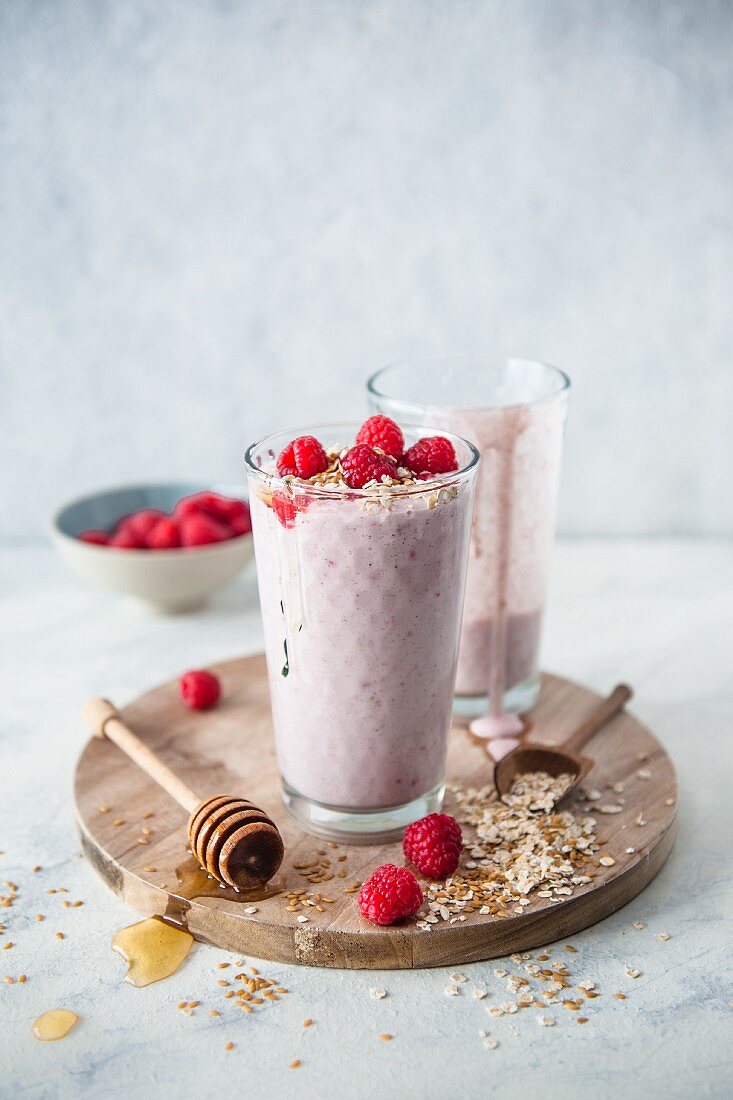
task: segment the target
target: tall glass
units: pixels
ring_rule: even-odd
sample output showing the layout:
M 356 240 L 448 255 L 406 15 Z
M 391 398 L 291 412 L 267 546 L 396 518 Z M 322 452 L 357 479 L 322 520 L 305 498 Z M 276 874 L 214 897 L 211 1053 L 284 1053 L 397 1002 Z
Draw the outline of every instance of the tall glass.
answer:
M 444 791 L 446 754 L 465 582 L 478 455 L 472 444 L 452 436 L 459 463 L 458 471 L 411 485 L 359 489 L 285 481 L 277 476 L 275 459 L 296 435 L 315 435 L 327 447 L 352 445 L 359 425 L 340 423 L 301 428 L 272 435 L 248 448 L 246 461 L 277 754 L 286 808 L 302 827 L 317 834 L 367 842 L 395 836 L 410 822 L 440 808 Z M 406 429 L 407 446 L 421 435 L 419 430 Z
M 555 523 L 564 426 L 570 382 L 564 373 L 551 365 L 527 360 L 510 360 L 502 364 L 478 357 L 422 361 L 386 367 L 368 379 L 369 401 L 376 412 L 443 430 L 448 428 L 472 440 L 481 453 L 456 684 L 456 710 L 470 715 L 488 711 L 497 718 L 507 713 L 523 713 L 535 703 L 539 690 L 539 649 Z

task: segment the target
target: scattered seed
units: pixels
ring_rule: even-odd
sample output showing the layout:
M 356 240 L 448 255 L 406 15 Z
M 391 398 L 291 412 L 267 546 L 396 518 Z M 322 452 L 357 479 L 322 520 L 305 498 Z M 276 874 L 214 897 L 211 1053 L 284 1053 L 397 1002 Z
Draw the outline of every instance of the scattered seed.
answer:
M 304 1028 L 308 1028 L 312 1026 L 313 1025 L 313 1021 L 311 1018 L 307 1018 L 303 1021 L 302 1026 Z
M 664 932 L 662 932 L 657 934 L 657 938 L 662 941 L 667 941 L 671 938 L 670 935 Z
M 391 1041 L 393 1038 L 392 1034 L 387 1033 L 383 1033 L 378 1036 L 379 1039 L 383 1041 Z
M 226 1043 L 224 1048 L 227 1052 L 232 1050 L 234 1047 L 234 1043 L 230 1041 Z
M 377 988 L 373 988 L 369 991 L 372 998 L 377 999 L 384 999 L 387 995 L 387 991 L 383 989 Z
M 300 1067 L 302 1063 L 300 1059 L 294 1059 L 290 1064 L 289 1068 L 292 1069 L 296 1069 Z

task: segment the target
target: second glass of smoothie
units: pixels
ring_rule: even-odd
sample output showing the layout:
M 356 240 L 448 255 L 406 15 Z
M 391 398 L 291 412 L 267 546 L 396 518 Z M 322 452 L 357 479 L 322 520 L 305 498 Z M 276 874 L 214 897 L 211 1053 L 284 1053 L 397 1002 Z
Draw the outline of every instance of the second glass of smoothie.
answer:
M 570 382 L 562 371 L 541 362 L 520 359 L 494 364 L 489 358 L 458 358 L 397 364 L 377 372 L 368 382 L 370 404 L 376 412 L 441 430 L 448 428 L 474 441 L 481 454 L 456 685 L 456 708 L 460 713 L 477 715 L 489 709 L 482 733 L 487 736 L 505 736 L 517 730 L 510 715 L 528 710 L 535 703 L 539 689 L 539 649 L 555 523 L 564 426 Z
M 301 826 L 320 835 L 369 842 L 397 835 L 409 822 L 441 808 L 478 457 L 474 445 L 448 433 L 456 454 L 458 470 L 405 484 L 373 484 L 359 489 L 332 483 L 315 484 L 278 476 L 276 458 L 295 436 L 315 436 L 333 454 L 352 446 L 359 424 L 336 423 L 277 433 L 249 447 L 246 459 L 260 595 L 277 752 L 286 807 Z M 403 427 L 406 447 L 428 433 Z

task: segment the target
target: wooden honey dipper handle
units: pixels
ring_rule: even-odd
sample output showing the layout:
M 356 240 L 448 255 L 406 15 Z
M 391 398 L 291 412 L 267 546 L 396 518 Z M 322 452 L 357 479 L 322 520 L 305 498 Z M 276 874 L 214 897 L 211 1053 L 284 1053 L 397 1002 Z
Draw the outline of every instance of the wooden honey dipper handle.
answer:
M 93 698 L 83 706 L 82 717 L 89 731 L 102 739 L 107 738 L 115 744 L 170 795 L 191 814 L 201 801 L 198 795 L 193 791 L 138 738 L 135 733 L 124 724 L 118 712 L 112 703 L 102 698 Z

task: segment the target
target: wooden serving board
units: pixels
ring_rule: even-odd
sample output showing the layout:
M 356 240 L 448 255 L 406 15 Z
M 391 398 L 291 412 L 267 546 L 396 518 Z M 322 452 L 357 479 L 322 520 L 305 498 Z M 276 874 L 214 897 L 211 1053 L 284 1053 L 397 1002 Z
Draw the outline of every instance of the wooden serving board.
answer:
M 224 793 L 242 794 L 267 810 L 283 832 L 286 854 L 273 897 L 243 902 L 228 895 L 193 897 L 190 885 L 178 888 L 176 870 L 186 859 L 186 813 L 112 744 L 92 737 L 79 759 L 74 783 L 77 817 L 83 853 L 111 889 L 140 914 L 165 916 L 184 923 L 196 938 L 240 953 L 288 963 L 349 968 L 414 968 L 467 963 L 529 949 L 568 935 L 601 920 L 637 895 L 658 872 L 668 855 L 674 840 L 677 789 L 673 763 L 657 739 L 628 712 L 616 717 L 586 750 L 598 761 L 586 784 L 604 791 L 604 803 L 625 800 L 623 812 L 596 817 L 604 852 L 617 860 L 612 867 L 598 867 L 594 881 L 563 899 L 534 899 L 522 912 L 502 919 L 470 913 L 463 923 L 433 925 L 431 931 L 421 931 L 412 924 L 382 929 L 360 917 L 354 895 L 343 890 L 364 879 L 378 864 L 403 861 L 400 843 L 335 848 L 301 831 L 286 815 L 280 800 L 264 656 L 258 655 L 214 666 L 223 683 L 223 701 L 213 712 L 189 712 L 180 704 L 176 681 L 152 690 L 122 709 L 123 719 L 202 796 Z M 534 738 L 557 743 L 584 718 L 599 698 L 593 692 L 555 676 L 544 675 L 539 703 L 529 717 Z M 448 781 L 478 788 L 489 782 L 491 773 L 484 746 L 458 725 L 450 734 Z M 335 899 L 323 912 L 308 907 L 308 923 L 299 923 L 282 893 L 304 888 Z M 313 886 L 304 876 L 303 865 L 329 858 L 332 878 Z M 625 784 L 622 796 L 604 788 L 619 781 Z M 636 774 L 646 768 L 652 775 L 644 780 Z

